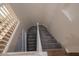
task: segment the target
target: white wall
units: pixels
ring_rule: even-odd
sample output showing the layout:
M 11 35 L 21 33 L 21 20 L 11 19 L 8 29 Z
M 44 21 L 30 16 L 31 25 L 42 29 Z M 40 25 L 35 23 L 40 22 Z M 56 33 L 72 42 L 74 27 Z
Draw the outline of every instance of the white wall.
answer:
M 46 25 L 48 21 L 47 17 L 48 19 L 49 14 L 50 13 L 52 13 L 47 11 L 51 11 L 50 10 L 52 11 L 53 15 L 51 16 L 53 16 L 57 7 L 57 10 L 61 8 L 59 7 L 63 4 L 32 4 L 24 3 L 26 4 L 20 3 L 22 4 L 18 4 L 14 3 L 16 4 L 10 4 L 12 7 L 14 11 L 19 18 L 21 22 L 21 23 L 23 26 L 23 27 L 27 29 L 28 27 L 34 24 L 36 24 L 37 21 L 41 22 L 39 23 L 46 23 Z M 48 8 L 52 8 L 49 10 L 48 9 Z M 46 15 L 47 13 L 48 15 Z M 46 21 L 47 22 L 45 22 L 45 21 Z
M 29 26 L 36 24 L 37 21 L 41 21 L 38 19 L 42 19 L 43 21 L 44 16 L 43 18 L 44 14 L 44 8 L 45 10 L 44 6 L 46 5 L 40 4 L 11 4 L 12 7 L 14 11 L 19 18 L 23 27 L 27 29 Z
M 69 37 L 68 41 L 67 41 L 69 45 L 66 47 L 70 49 L 68 50 L 70 51 L 77 51 L 78 53 L 79 49 L 79 25 L 78 27 L 79 23 L 79 4 L 71 4 L 67 7 L 69 8 L 64 9 L 67 10 L 67 11 L 69 14 L 72 20 L 70 24 L 70 27 L 68 33 L 69 33 Z M 69 47 L 70 47 L 71 48 L 69 48 Z
M 55 13 L 53 18 L 51 15 L 53 15 L 52 10 L 47 12 L 50 12 L 48 19 L 49 20 L 50 20 L 48 27 L 49 26 L 48 28 L 52 35 L 54 35 L 56 39 L 60 42 L 61 42 L 62 45 L 66 48 L 68 52 L 79 52 L 79 25 L 78 27 L 79 23 L 79 4 L 70 4 L 66 5 L 67 4 L 63 5 L 61 9 L 56 11 L 56 15 Z M 63 13 L 62 10 L 64 10 L 68 13 L 69 17 L 65 16 L 67 15 Z M 51 9 L 50 7 L 49 10 Z M 70 20 L 71 18 L 71 22 Z
M 78 47 L 79 43 L 79 34 L 77 33 L 79 33 L 78 29 L 79 31 L 78 24 L 79 26 L 79 22 L 78 18 L 79 20 L 79 14 L 78 16 L 79 12 L 79 6 L 78 8 L 79 4 L 57 4 L 53 3 L 55 4 L 11 4 L 12 7 L 14 11 L 19 18 L 23 27 L 23 28 L 27 29 L 29 27 L 34 24 L 36 24 L 37 20 L 38 21 L 42 24 L 46 25 L 48 29 L 53 36 L 55 36 L 56 39 L 60 42 L 61 42 L 62 45 L 67 49 L 68 49 L 69 53 L 71 51 L 79 51 L 79 45 Z M 62 11 L 62 10 L 66 11 L 68 14 L 68 15 L 65 15 Z M 67 16 L 68 16 L 69 14 L 69 16 L 72 21 L 71 22 Z

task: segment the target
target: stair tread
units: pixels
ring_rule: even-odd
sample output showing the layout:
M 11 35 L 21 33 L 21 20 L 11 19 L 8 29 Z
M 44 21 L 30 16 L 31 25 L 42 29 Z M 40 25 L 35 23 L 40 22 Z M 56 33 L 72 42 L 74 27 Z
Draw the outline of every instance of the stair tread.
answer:
M 28 29 L 27 34 L 27 51 L 36 51 L 36 44 L 37 40 L 36 42 L 37 36 L 37 26 L 32 26 Z
M 61 46 L 59 44 L 55 43 L 47 43 L 49 44 L 44 44 L 43 47 L 45 49 L 52 49 L 55 48 L 53 49 L 57 48 L 61 48 Z M 48 46 L 45 46 L 46 45 Z

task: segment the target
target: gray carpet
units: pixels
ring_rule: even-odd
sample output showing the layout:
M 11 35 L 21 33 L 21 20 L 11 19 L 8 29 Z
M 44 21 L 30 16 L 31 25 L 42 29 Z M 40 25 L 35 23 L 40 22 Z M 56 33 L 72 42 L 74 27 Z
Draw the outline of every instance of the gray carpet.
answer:
M 49 49 L 57 49 L 62 48 L 60 44 L 61 43 L 58 43 L 56 39 L 48 32 L 47 28 L 42 25 L 39 25 L 40 36 L 42 44 L 43 51 L 45 51 Z

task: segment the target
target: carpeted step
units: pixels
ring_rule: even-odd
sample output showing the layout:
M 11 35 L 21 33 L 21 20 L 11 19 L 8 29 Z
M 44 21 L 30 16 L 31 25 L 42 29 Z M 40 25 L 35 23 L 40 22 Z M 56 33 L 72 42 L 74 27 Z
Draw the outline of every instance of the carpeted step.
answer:
M 49 49 L 58 49 L 63 48 L 61 46 L 53 36 L 48 32 L 47 28 L 42 25 L 39 25 L 40 38 L 41 40 L 43 51 L 45 50 L 45 51 Z
M 36 45 L 37 40 L 36 42 L 37 36 L 37 27 L 35 26 L 33 26 L 29 28 L 27 34 L 27 51 L 36 51 L 36 49 L 37 43 Z

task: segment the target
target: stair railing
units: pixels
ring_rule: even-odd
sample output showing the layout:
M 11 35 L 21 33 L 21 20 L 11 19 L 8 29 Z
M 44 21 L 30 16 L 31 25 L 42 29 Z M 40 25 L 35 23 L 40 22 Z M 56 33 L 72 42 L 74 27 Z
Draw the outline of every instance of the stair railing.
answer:
M 39 27 L 39 23 L 37 23 L 37 50 L 38 52 L 42 52 L 42 47 L 40 38 Z

